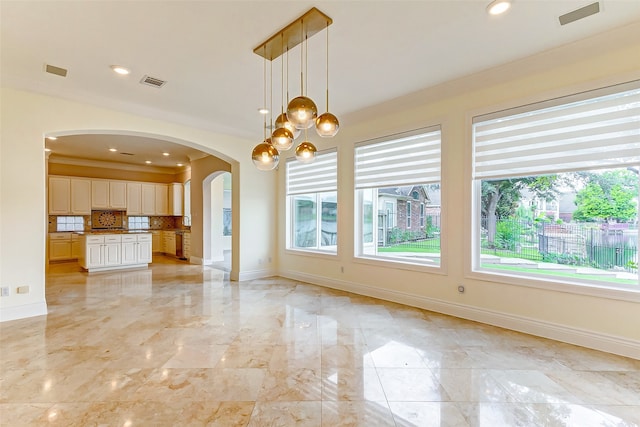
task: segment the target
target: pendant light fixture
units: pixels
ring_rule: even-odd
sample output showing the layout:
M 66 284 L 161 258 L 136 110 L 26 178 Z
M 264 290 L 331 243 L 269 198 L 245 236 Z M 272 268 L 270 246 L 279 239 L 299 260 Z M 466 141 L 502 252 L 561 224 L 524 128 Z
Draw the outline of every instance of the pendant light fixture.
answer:
M 329 32 L 328 25 L 327 23 L 326 34 L 326 112 L 316 118 L 315 124 L 318 135 L 322 137 L 332 137 L 336 135 L 339 129 L 339 122 L 336 116 L 329 112 Z
M 317 150 L 314 144 L 307 139 L 307 129 L 315 126 L 318 134 L 322 137 L 332 137 L 338 132 L 339 124 L 337 117 L 329 112 L 328 93 L 329 68 L 328 61 L 328 27 L 332 24 L 333 20 L 316 8 L 312 8 L 299 18 L 280 30 L 253 50 L 255 53 L 270 61 L 287 53 L 287 100 L 288 98 L 288 53 L 291 48 L 300 45 L 301 64 L 300 77 L 300 95 L 290 100 L 287 104 L 286 112 L 282 111 L 275 121 L 274 125 L 275 129 L 271 135 L 272 145 L 266 144 L 274 149 L 277 154 L 266 152 L 260 143 L 254 150 L 253 160 L 256 166 L 260 165 L 264 167 L 265 163 L 275 163 L 271 169 L 276 168 L 278 160 L 265 162 L 265 159 L 270 159 L 274 156 L 279 157 L 279 151 L 287 151 L 304 128 L 305 140 L 298 145 L 295 151 L 296 159 L 301 162 L 309 163 L 315 160 Z M 323 30 L 327 30 L 326 91 L 326 112 L 319 117 L 316 104 L 307 94 L 305 76 L 309 77 L 306 68 L 308 52 L 308 38 Z M 283 90 L 282 110 L 284 110 L 285 99 Z M 284 59 L 281 67 L 284 68 Z M 271 170 L 267 168 L 262 170 Z
M 257 169 L 264 171 L 272 170 L 276 168 L 279 162 L 279 152 L 271 143 L 271 139 L 267 138 L 266 131 L 267 127 L 266 120 L 266 114 L 264 114 L 263 127 L 263 131 L 264 141 L 253 148 L 252 155 L 252 160 Z M 264 76 L 264 87 L 263 108 L 266 109 L 266 56 L 264 62 L 264 68 L 263 72 Z

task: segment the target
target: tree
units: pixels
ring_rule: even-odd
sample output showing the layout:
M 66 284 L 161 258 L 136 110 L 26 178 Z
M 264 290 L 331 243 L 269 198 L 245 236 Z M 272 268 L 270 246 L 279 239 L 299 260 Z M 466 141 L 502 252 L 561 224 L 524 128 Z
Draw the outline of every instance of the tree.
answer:
M 635 219 L 637 215 L 637 206 L 633 199 L 638 196 L 638 176 L 630 170 L 617 169 L 600 173 L 588 172 L 583 172 L 579 174 L 583 180 L 587 181 L 586 187 L 577 193 L 575 203 L 577 208 L 573 215 L 574 220 L 587 222 L 596 221 L 608 221 L 625 222 Z
M 551 200 L 558 196 L 558 186 L 567 180 L 557 175 L 545 175 L 541 176 L 514 178 L 491 181 L 482 181 L 482 192 L 481 205 L 482 215 L 487 218 L 487 233 L 488 243 L 491 248 L 495 245 L 496 227 L 497 219 L 512 216 L 518 207 L 522 191 L 527 188 L 538 197 L 547 200 Z

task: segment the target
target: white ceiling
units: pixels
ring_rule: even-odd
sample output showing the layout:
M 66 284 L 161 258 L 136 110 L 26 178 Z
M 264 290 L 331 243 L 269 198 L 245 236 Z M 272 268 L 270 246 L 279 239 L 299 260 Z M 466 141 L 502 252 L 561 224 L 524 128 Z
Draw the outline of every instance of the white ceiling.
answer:
M 512 10 L 496 18 L 485 13 L 489 0 L 391 1 L 125 1 L 0 1 L 1 22 L 1 82 L 3 86 L 26 89 L 247 138 L 259 142 L 262 138 L 262 118 L 256 110 L 263 104 L 263 61 L 252 49 L 313 6 L 330 16 L 334 22 L 330 29 L 330 110 L 340 118 L 342 127 L 348 126 L 351 113 L 451 80 L 515 60 L 640 20 L 640 0 L 601 0 L 601 13 L 564 26 L 559 25 L 558 16 L 593 2 L 589 0 L 514 0 Z M 308 39 L 308 94 L 317 101 L 319 110 L 325 110 L 325 32 Z M 299 92 L 300 55 L 297 49 L 289 53 L 289 91 L 292 98 Z M 281 110 L 281 61 L 273 62 L 273 99 L 274 110 Z M 168 81 L 163 88 L 154 88 L 138 83 L 145 74 Z M 70 70 L 65 78 L 43 72 L 45 63 Z M 133 71 L 129 76 L 118 76 L 109 69 L 112 64 L 124 65 Z M 150 157 L 159 147 L 151 143 L 134 146 Z M 69 145 L 74 157 L 84 156 L 78 146 Z M 180 146 L 170 150 L 178 154 Z

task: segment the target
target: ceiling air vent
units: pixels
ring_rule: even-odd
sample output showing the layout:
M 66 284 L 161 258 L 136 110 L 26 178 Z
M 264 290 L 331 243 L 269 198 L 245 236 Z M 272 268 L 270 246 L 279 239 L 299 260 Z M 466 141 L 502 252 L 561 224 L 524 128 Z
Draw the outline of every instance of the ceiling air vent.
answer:
M 68 70 L 66 69 L 47 64 L 45 64 L 45 71 L 48 73 L 56 75 L 63 77 L 66 77 Z
M 599 1 L 575 10 L 566 14 L 559 16 L 559 20 L 561 25 L 565 25 L 579 20 L 598 13 L 600 12 L 600 8 Z
M 124 152 L 119 153 L 122 155 L 130 156 L 134 156 L 134 154 L 132 153 Z
M 140 82 L 140 83 L 151 86 L 159 88 L 165 85 L 167 83 L 164 80 L 146 75 L 145 75 Z

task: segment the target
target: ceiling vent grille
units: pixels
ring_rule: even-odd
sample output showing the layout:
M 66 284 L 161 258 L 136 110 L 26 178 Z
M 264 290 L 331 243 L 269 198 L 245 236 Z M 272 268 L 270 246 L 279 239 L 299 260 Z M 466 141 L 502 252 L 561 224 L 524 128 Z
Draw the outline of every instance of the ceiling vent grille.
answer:
M 566 14 L 559 16 L 559 20 L 561 25 L 565 25 L 579 20 L 598 13 L 600 12 L 600 6 L 599 1 L 575 10 Z
M 130 156 L 134 156 L 134 154 L 132 153 L 124 152 L 119 153 L 122 155 Z
M 158 88 L 162 87 L 167 83 L 164 80 L 146 75 L 145 75 L 140 82 L 140 83 Z
M 66 77 L 68 70 L 63 68 L 57 67 L 49 64 L 45 64 L 45 71 L 48 73 L 56 75 L 63 77 Z

